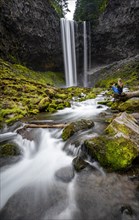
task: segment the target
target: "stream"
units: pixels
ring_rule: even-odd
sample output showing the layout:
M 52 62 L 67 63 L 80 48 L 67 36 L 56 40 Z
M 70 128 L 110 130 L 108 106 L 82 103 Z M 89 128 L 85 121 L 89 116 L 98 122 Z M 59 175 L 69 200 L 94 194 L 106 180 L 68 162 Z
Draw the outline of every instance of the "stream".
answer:
M 48 116 L 44 114 L 38 121 L 43 122 L 52 121 L 50 122 L 65 123 L 75 121 L 81 119 L 92 119 L 96 123 L 94 127 L 86 131 L 81 131 L 65 142 L 61 139 L 62 129 L 55 129 L 53 128 L 45 129 L 40 128 L 34 129 L 27 128 L 27 132 L 30 138 L 27 139 L 17 133 L 16 129 L 10 131 L 5 129 L 4 133 L 0 134 L 0 142 L 11 141 L 17 144 L 22 152 L 22 156 L 14 163 L 8 164 L 1 167 L 0 184 L 0 216 L 2 220 L 84 220 L 139 220 L 139 196 L 135 190 L 136 186 L 127 176 L 122 176 L 115 173 L 106 173 L 102 167 L 97 162 L 88 157 L 88 163 L 91 165 L 78 173 L 73 169 L 72 161 L 80 152 L 81 144 L 84 139 L 90 138 L 102 133 L 106 126 L 104 114 L 109 115 L 111 114 L 107 106 L 96 104 L 105 98 L 103 92 L 94 99 L 87 100 L 82 102 L 72 101 L 70 108 L 66 108 Z M 79 143 L 77 147 L 74 146 L 76 141 Z

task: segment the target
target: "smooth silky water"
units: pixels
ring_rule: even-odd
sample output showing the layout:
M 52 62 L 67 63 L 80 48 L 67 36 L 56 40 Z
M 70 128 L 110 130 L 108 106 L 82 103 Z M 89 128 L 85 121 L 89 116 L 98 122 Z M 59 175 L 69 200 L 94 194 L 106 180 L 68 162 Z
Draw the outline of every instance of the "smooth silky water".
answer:
M 107 106 L 101 105 L 101 108 L 98 108 L 97 101 L 103 99 L 103 95 L 99 95 L 96 99 L 93 99 L 82 102 L 72 102 L 71 108 L 66 108 L 48 117 L 50 118 L 45 117 L 44 121 L 50 120 L 56 122 L 60 122 L 65 123 L 81 119 L 93 119 L 95 123 L 95 127 L 88 131 L 84 131 L 79 133 L 64 143 L 61 137 L 62 129 L 44 129 L 40 128 L 36 129 L 28 129 L 28 133 L 34 138 L 31 140 L 27 140 L 15 131 L 11 132 L 6 132 L 0 135 L 1 142 L 8 140 L 11 140 L 18 145 L 22 152 L 22 156 L 20 160 L 14 164 L 6 165 L 1 168 L 0 185 L 0 207 L 1 209 L 0 216 L 2 220 L 66 220 L 87 219 L 100 220 L 133 219 L 137 220 L 139 216 L 139 201 L 134 192 L 134 184 L 125 177 L 120 177 L 115 174 L 106 174 L 103 169 L 98 163 L 92 160 L 87 160 L 90 164 L 90 168 L 77 173 L 73 170 L 72 162 L 73 158 L 79 154 L 80 150 L 80 145 L 76 149 L 74 142 L 76 139 L 81 141 L 86 138 L 92 137 L 102 132 L 105 126 L 103 119 L 98 120 L 100 112 L 107 111 Z

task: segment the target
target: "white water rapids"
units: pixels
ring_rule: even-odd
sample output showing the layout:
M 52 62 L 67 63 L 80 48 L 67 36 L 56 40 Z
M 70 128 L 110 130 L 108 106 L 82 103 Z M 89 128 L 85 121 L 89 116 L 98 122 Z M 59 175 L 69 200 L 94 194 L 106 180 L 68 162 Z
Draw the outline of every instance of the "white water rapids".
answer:
M 29 220 L 55 220 L 84 219 L 85 217 L 89 220 L 90 216 L 101 215 L 98 207 L 98 212 L 96 215 L 96 207 L 91 215 L 89 209 L 88 214 L 84 214 L 89 207 L 84 209 L 82 206 L 87 206 L 85 204 L 92 203 L 90 196 L 87 189 L 91 189 L 93 181 L 95 185 L 95 175 L 91 171 L 91 180 L 85 181 L 86 175 L 82 181 L 82 178 L 78 181 L 78 174 L 73 175 L 72 165 L 72 161 L 75 156 L 74 154 L 68 155 L 64 148 L 65 142 L 63 142 L 61 137 L 62 129 L 43 129 L 39 128 L 34 131 L 36 137 L 32 141 L 25 139 L 20 135 L 15 132 L 6 133 L 0 135 L 1 140 L 4 140 L 13 134 L 12 141 L 20 147 L 23 155 L 21 160 L 14 164 L 2 167 L 0 179 L 1 179 L 0 190 L 1 194 L 0 196 L 1 204 L 0 202 L 1 216 L 3 220 L 16 220 L 20 219 Z M 101 112 L 106 110 L 107 106 L 100 106 L 103 108 L 98 108 L 97 101 L 103 98 L 102 94 L 95 99 L 82 102 L 73 102 L 71 108 L 67 108 L 59 111 L 53 115 L 55 121 L 74 121 L 83 118 L 87 119 L 94 118 Z M 94 173 L 101 173 L 101 178 L 106 176 L 100 168 L 94 163 Z M 68 181 L 63 181 L 64 176 L 71 177 Z M 66 142 L 69 148 L 74 148 L 70 142 Z M 95 219 L 106 219 L 108 218 L 97 218 Z M 123 198 L 121 194 L 120 194 L 119 198 Z M 87 186 L 85 183 L 92 184 Z M 86 192 L 86 196 L 82 194 Z M 97 198 L 95 194 L 93 198 Z M 118 187 L 118 192 L 121 192 Z M 116 218 L 111 218 L 112 220 Z

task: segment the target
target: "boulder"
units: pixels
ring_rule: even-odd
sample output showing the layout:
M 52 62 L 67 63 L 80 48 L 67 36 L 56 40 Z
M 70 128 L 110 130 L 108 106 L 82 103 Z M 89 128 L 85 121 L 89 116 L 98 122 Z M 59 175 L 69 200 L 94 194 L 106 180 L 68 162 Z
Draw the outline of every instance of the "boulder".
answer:
M 74 177 L 74 172 L 73 167 L 69 166 L 65 167 L 64 167 L 58 170 L 55 174 L 55 175 L 57 179 L 62 181 L 63 182 L 67 183 L 71 181 Z
M 106 134 L 101 136 L 90 139 L 85 141 L 84 144 L 85 149 L 91 157 L 95 158 L 101 165 L 105 167 L 115 171 L 118 170 L 122 170 L 127 168 L 131 166 L 134 159 L 138 157 L 139 155 L 139 126 L 135 118 L 125 112 L 123 112 L 118 115 L 109 125 L 106 129 Z
M 106 129 L 106 132 L 110 135 L 114 135 L 118 137 L 121 136 L 127 139 L 127 141 L 130 140 L 134 142 L 135 142 L 139 150 L 139 126 L 137 121 L 132 115 L 125 113 L 127 112 L 122 112 L 124 113 L 121 113 L 114 119 L 113 120 Z
M 132 98 L 128 99 L 126 102 L 122 102 L 118 107 L 119 110 L 122 111 L 126 111 L 135 112 L 139 110 L 139 98 Z
M 21 154 L 19 149 L 17 145 L 13 143 L 9 143 L 11 142 L 7 143 L 6 143 L 0 146 L 0 157 L 6 157 L 13 156 L 17 156 Z
M 71 123 L 67 125 L 64 129 L 62 133 L 62 137 L 64 141 L 65 141 L 77 132 L 84 129 L 88 129 L 94 126 L 94 122 L 91 120 L 87 120 L 81 119 L 81 120 L 74 122 Z
M 90 155 L 94 158 L 99 161 L 100 164 L 104 167 L 114 171 L 124 169 L 130 166 L 131 165 L 133 160 L 138 156 L 139 152 L 136 146 L 136 144 L 129 140 L 127 142 L 127 139 L 123 137 L 116 137 L 100 136 L 102 137 L 98 137 L 88 140 L 87 139 L 84 143 L 85 147 Z
M 74 169 L 78 172 L 85 168 L 90 164 L 88 163 L 82 159 L 82 158 L 78 156 L 79 157 L 77 157 L 73 159 L 73 163 Z

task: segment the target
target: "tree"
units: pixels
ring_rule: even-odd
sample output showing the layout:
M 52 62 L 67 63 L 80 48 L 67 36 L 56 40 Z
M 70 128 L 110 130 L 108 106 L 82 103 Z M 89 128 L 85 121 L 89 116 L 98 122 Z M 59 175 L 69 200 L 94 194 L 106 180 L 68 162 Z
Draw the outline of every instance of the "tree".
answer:
M 92 21 L 92 23 L 96 24 L 100 14 L 104 11 L 107 5 L 108 1 L 109 0 L 77 0 L 76 7 L 74 15 L 74 20 L 80 21 L 84 21 L 84 20 L 88 21 Z
M 68 6 L 68 0 L 50 0 L 51 2 L 51 3 L 57 12 L 60 16 L 61 17 L 65 16 L 65 14 L 69 11 Z

